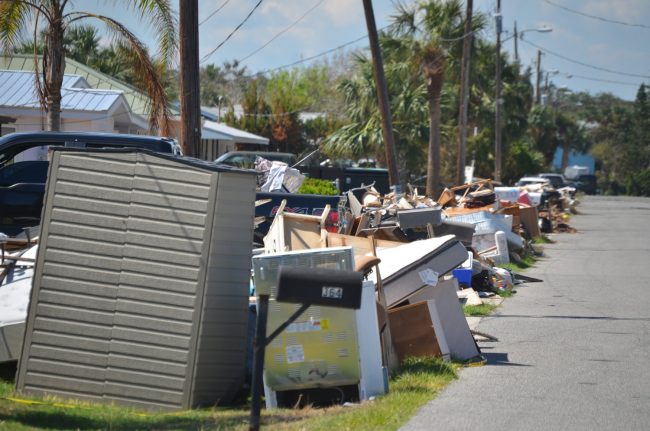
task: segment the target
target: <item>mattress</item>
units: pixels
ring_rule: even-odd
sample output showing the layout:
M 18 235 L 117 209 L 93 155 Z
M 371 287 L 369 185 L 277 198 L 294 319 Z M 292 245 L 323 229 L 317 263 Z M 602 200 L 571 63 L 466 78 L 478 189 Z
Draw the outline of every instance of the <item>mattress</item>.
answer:
M 379 271 L 386 300 L 386 304 L 390 308 L 395 306 L 425 286 L 433 286 L 437 284 L 439 277 L 449 272 L 463 263 L 467 258 L 467 250 L 454 235 L 440 237 L 411 242 L 397 247 L 377 250 L 377 255 L 381 260 Z

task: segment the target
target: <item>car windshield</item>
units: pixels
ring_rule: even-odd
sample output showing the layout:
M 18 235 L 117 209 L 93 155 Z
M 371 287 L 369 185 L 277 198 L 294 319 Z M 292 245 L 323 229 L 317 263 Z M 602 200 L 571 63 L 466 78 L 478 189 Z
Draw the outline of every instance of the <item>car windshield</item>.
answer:
M 268 160 L 283 162 L 291 166 L 295 163 L 295 158 L 292 154 L 286 153 L 262 152 L 231 152 L 224 154 L 215 160 L 215 163 L 220 163 L 242 168 L 252 169 L 255 165 L 255 161 L 258 156 Z

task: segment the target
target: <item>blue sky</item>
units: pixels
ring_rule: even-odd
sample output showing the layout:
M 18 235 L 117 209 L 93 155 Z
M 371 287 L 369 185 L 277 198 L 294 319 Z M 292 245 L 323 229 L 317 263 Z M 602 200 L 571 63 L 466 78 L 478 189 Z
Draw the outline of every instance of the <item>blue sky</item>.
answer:
M 573 91 L 608 92 L 632 101 L 641 82 L 650 82 L 650 0 L 502 0 L 501 8 L 503 19 L 503 40 L 511 36 L 515 20 L 520 31 L 547 26 L 553 29 L 550 33 L 525 32 L 524 41 L 519 41 L 519 54 L 523 65 L 534 67 L 539 47 L 545 50 L 541 62 L 543 70 L 551 73 L 548 78 L 558 86 L 566 86 Z M 249 57 L 242 62 L 252 72 L 277 68 L 318 54 L 367 35 L 361 0 L 263 0 L 247 22 L 220 48 L 201 63 L 221 65 L 225 61 Z M 242 21 L 259 0 L 199 0 L 199 22 L 204 21 L 200 27 L 200 58 L 204 58 Z M 94 12 L 103 13 L 120 20 L 153 48 L 155 35 L 147 30 L 147 25 L 138 22 L 131 11 L 117 7 L 121 2 L 93 3 L 84 1 L 75 3 L 75 9 L 89 8 L 92 3 Z M 373 4 L 378 28 L 387 25 L 394 8 L 391 0 L 374 0 Z M 496 7 L 496 0 L 474 0 L 474 9 L 491 15 Z M 556 5 L 598 17 L 647 26 L 643 27 L 616 24 L 575 14 Z M 367 46 L 367 38 L 345 47 L 345 50 Z M 513 55 L 513 41 L 512 37 L 504 43 L 504 50 Z M 483 36 L 495 39 L 495 29 L 492 23 Z M 253 53 L 276 36 L 265 48 Z M 221 7 L 221 10 L 208 19 L 209 15 Z M 174 7 L 178 8 L 178 0 L 172 0 Z

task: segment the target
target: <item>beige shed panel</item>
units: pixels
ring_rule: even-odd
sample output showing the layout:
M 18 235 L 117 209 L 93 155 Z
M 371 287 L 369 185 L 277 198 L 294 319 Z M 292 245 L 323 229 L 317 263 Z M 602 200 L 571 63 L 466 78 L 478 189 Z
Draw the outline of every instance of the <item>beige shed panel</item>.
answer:
M 55 150 L 50 168 L 38 255 L 23 350 L 17 380 L 17 389 L 32 394 L 49 394 L 156 409 L 173 409 L 227 402 L 241 386 L 244 374 L 248 312 L 248 298 L 255 195 L 255 176 L 250 172 L 226 169 L 209 164 L 139 150 Z

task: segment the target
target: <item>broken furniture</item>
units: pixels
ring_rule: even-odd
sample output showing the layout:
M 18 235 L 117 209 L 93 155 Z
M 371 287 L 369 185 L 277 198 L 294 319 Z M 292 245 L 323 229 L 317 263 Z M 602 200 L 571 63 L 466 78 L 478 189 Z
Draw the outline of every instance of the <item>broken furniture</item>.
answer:
M 432 314 L 437 312 L 437 317 L 441 323 L 445 342 L 446 342 L 451 358 L 456 360 L 467 361 L 472 359 L 480 355 L 480 351 L 472 335 L 458 298 L 458 284 L 456 279 L 452 277 L 441 279 L 437 286 L 428 286 L 407 299 L 409 304 L 416 304 L 423 301 L 432 302 L 433 306 L 428 306 Z
M 391 248 L 377 249 L 377 255 L 381 260 L 379 266 L 386 302 L 388 308 L 394 307 L 419 290 L 428 285 L 435 286 L 439 277 L 453 270 L 467 259 L 467 249 L 452 235 L 415 241 Z
M 3 265 L 7 272 L 0 277 L 0 363 L 19 360 L 25 329 L 25 323 L 29 302 L 30 292 L 32 285 L 33 269 L 35 257 L 38 246 L 34 245 L 29 248 L 11 253 L 3 253 Z
M 286 200 L 283 200 L 277 211 L 267 234 L 264 238 L 264 247 L 265 253 L 276 253 L 294 250 L 325 247 L 325 241 L 327 233 L 325 225 L 330 209 L 329 203 L 325 208 L 323 212 L 320 216 L 315 216 L 285 212 Z
M 424 301 L 395 308 L 389 311 L 389 319 L 392 337 L 400 362 L 409 357 L 440 357 L 446 360 L 450 359 L 449 350 L 445 337 L 443 327 L 433 301 Z
M 17 391 L 35 395 L 53 395 L 153 409 L 173 410 L 228 402 L 242 386 L 245 366 L 249 277 L 256 180 L 251 172 L 140 150 L 102 150 L 58 149 L 52 152 L 32 293 L 16 383 Z

